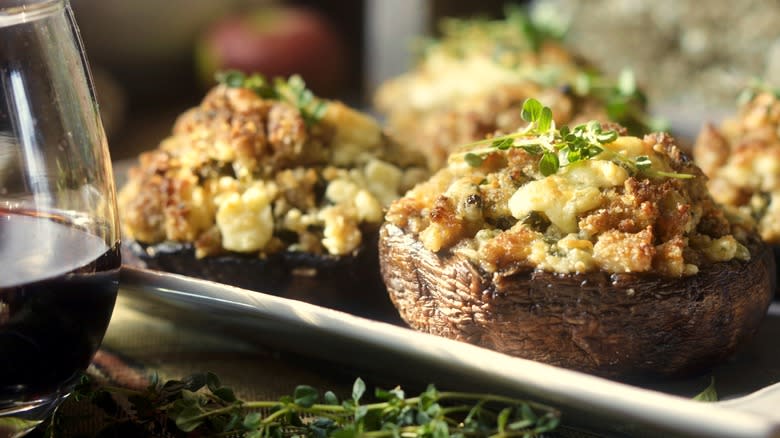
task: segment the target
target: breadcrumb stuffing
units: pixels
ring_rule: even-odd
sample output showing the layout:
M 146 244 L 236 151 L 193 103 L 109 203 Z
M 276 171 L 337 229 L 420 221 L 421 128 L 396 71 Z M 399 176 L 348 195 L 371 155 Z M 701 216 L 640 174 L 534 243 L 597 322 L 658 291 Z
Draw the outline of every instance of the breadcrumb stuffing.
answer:
M 772 93 L 760 93 L 740 107 L 738 113 L 717 126 L 707 125 L 701 130 L 694 147 L 694 159 L 710 179 L 708 184 L 715 200 L 731 208 L 746 221 L 755 223 L 763 240 L 775 244 L 780 244 L 780 100 Z
M 450 251 L 465 255 L 487 272 L 510 272 L 535 269 L 563 273 L 581 273 L 599 270 L 611 273 L 651 273 L 674 277 L 694 275 L 702 265 L 735 259 L 747 260 L 751 257 L 744 241 L 751 231 L 748 224 L 730 221 L 708 192 L 705 177 L 667 134 L 651 134 L 641 138 L 623 136 L 604 146 L 606 152 L 592 159 L 575 163 L 545 177 L 539 171 L 537 158 L 520 148 L 491 151 L 477 166 L 464 164 L 464 154 L 452 155 L 447 166 L 391 204 L 385 219 L 415 236 L 428 250 L 445 253 Z M 616 154 L 626 158 L 647 157 L 655 174 L 635 173 L 609 157 Z M 667 176 L 677 173 L 688 177 Z
M 281 251 L 301 251 L 316 254 L 347 255 L 359 250 L 364 234 L 378 228 L 388 204 L 428 175 L 423 155 L 388 138 L 375 120 L 338 102 L 329 102 L 321 121 L 307 126 L 298 108 L 282 101 L 261 98 L 251 90 L 220 85 L 210 91 L 200 105 L 183 113 L 174 125 L 172 135 L 161 142 L 158 148 L 141 154 L 137 165 L 129 171 L 127 184 L 121 189 L 118 199 L 123 236 L 147 244 L 173 241 L 194 243 L 197 258 L 228 252 L 263 255 Z

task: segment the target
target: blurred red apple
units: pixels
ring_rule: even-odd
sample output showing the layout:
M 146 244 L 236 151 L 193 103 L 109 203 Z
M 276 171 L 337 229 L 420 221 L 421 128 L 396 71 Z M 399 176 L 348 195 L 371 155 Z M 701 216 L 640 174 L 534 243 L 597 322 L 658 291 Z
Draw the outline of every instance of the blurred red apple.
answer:
M 199 73 L 206 84 L 213 84 L 214 73 L 220 70 L 235 69 L 249 73 L 258 72 L 269 78 L 299 74 L 303 77 L 309 88 L 320 94 L 333 95 L 343 86 L 347 73 L 346 49 L 337 31 L 324 16 L 314 10 L 297 7 L 276 6 L 263 8 L 247 14 L 226 16 L 217 20 L 209 26 L 198 42 L 196 55 Z

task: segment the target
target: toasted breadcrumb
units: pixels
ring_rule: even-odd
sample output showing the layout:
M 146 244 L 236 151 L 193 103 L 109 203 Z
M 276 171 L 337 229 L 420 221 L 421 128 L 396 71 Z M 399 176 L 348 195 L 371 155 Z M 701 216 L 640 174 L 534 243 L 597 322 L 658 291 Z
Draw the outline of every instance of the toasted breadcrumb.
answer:
M 654 170 L 668 174 L 686 174 L 685 178 L 630 173 L 611 159 L 597 157 L 565 167 L 546 177 L 539 173 L 538 159 L 519 147 L 505 151 L 493 150 L 477 167 L 463 163 L 463 154 L 451 156 L 448 165 L 391 205 L 386 217 L 389 222 L 415 235 L 428 250 L 439 252 L 454 251 L 465 255 L 488 272 L 509 272 L 536 269 L 564 273 L 586 272 L 599 270 L 612 273 L 649 273 L 677 277 L 695 274 L 701 265 L 735 259 L 746 260 L 750 258 L 745 239 L 750 232 L 749 224 L 730 221 L 708 192 L 703 174 L 667 134 L 651 134 L 641 138 L 623 136 L 604 146 L 608 153 L 618 153 L 626 157 L 648 156 Z
M 262 98 L 249 89 L 219 85 L 210 91 L 200 105 L 183 113 L 174 125 L 172 135 L 161 142 L 158 148 L 141 154 L 138 164 L 129 171 L 128 181 L 119 194 L 122 231 L 126 237 L 147 244 L 169 241 L 194 243 L 198 258 L 228 252 L 264 255 L 281 251 L 300 251 L 318 254 L 348 255 L 360 249 L 364 232 L 376 229 L 382 221 L 385 206 L 427 175 L 423 156 L 391 140 L 373 119 L 337 102 L 330 102 L 320 122 L 307 126 L 298 108 L 282 101 Z

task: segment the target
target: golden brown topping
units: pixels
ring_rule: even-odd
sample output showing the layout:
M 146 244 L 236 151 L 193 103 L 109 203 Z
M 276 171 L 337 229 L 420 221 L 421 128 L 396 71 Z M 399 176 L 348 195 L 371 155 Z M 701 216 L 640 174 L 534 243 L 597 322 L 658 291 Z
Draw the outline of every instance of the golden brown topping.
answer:
M 761 92 L 743 104 L 735 116 L 724 121 L 718 126 L 707 125 L 701 131 L 694 147 L 694 158 L 710 179 L 708 185 L 715 200 L 731 208 L 734 214 L 740 214 L 745 221 L 754 221 L 763 239 L 774 244 L 780 243 L 780 100 L 772 92 Z
M 594 271 L 649 273 L 671 276 L 696 274 L 699 265 L 733 259 L 750 259 L 744 240 L 750 231 L 742 225 L 730 223 L 708 193 L 703 176 L 668 134 L 653 134 L 640 138 L 623 136 L 605 143 L 591 144 L 588 148 L 596 147 L 587 158 L 566 162 L 571 149 L 587 147 L 578 143 L 549 143 L 553 137 L 553 127 L 536 137 L 517 134 L 509 144 L 500 139 L 493 141 L 493 149 L 478 143 L 451 156 L 448 166 L 392 204 L 386 217 L 388 221 L 417 237 L 427 249 L 438 252 L 452 251 L 464 254 L 488 272 L 534 269 L 566 273 Z M 545 158 L 539 159 L 543 152 L 555 155 L 556 168 L 544 171 Z M 612 139 L 604 130 L 593 129 L 592 134 Z
M 316 117 L 284 99 L 264 99 L 251 89 L 219 85 L 209 92 L 200 105 L 185 112 L 176 122 L 171 137 L 163 140 L 157 149 L 141 155 L 138 166 L 130 170 L 128 183 L 120 192 L 119 201 L 123 231 L 128 238 L 151 244 L 169 240 L 194 243 L 199 257 L 230 251 L 264 254 L 286 250 L 343 255 L 356 251 L 361 246 L 363 230 L 378 228 L 386 205 L 426 175 L 422 156 L 389 140 L 374 120 L 337 102 L 317 107 Z

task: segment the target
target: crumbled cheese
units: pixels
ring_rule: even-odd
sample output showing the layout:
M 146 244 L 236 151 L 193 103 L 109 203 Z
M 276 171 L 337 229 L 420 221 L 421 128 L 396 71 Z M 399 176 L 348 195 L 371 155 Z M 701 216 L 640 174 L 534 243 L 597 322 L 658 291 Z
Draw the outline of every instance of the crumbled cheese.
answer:
M 593 247 L 593 257 L 599 267 L 604 270 L 611 272 L 646 272 L 652 269 L 653 258 L 656 251 L 652 241 L 653 237 L 652 228 L 648 228 L 637 233 L 628 233 L 615 230 L 610 230 L 601 234 Z
M 614 142 L 605 145 L 605 148 L 623 155 L 629 158 L 640 156 L 645 156 L 652 157 L 652 150 L 647 143 L 636 137 L 625 136 L 621 136 Z
M 622 184 L 628 177 L 626 170 L 609 161 L 597 160 L 588 160 L 565 168 L 558 173 L 545 178 L 527 183 L 518 189 L 509 201 L 509 207 L 513 217 L 520 219 L 532 212 L 543 212 L 549 220 L 564 233 L 573 233 L 577 231 L 578 216 L 585 212 L 595 209 L 602 203 L 601 188 L 617 186 Z
M 359 187 L 354 182 L 344 179 L 339 178 L 330 182 L 326 190 L 325 195 L 328 200 L 334 203 L 342 203 L 349 202 L 355 197 L 359 190 Z
M 554 244 L 550 244 L 541 239 L 533 242 L 530 254 L 528 258 L 539 269 L 557 272 L 586 272 L 593 269 L 595 265 L 592 254 L 592 249 L 587 247 L 583 248 L 578 242 L 581 239 L 575 234 L 569 234 Z
M 419 239 L 427 250 L 438 252 L 447 243 L 448 229 L 440 223 L 432 223 L 419 233 Z
M 708 259 L 715 262 L 722 261 L 727 261 L 736 258 L 740 260 L 750 260 L 750 254 L 746 247 L 738 242 L 732 235 L 728 235 L 715 239 L 706 238 L 705 245 L 702 249 L 703 252 Z
M 371 192 L 361 187 L 367 185 L 363 176 L 354 172 L 351 172 L 343 177 L 331 181 L 326 190 L 325 196 L 331 202 L 335 204 L 341 204 L 355 210 L 358 220 L 373 223 L 378 223 L 382 221 L 383 208 L 379 199 Z M 390 196 L 397 198 L 400 194 L 391 192 Z
M 203 187 L 197 186 L 193 188 L 191 194 L 189 215 L 192 226 L 200 231 L 210 228 L 214 222 L 214 206 L 206 190 Z
M 324 222 L 324 229 L 322 243 L 330 254 L 343 255 L 348 254 L 357 249 L 360 244 L 362 239 L 358 224 L 355 220 L 351 219 L 352 215 L 343 211 L 344 207 L 333 206 L 321 210 L 318 218 Z
M 396 166 L 381 160 L 373 159 L 368 162 L 364 168 L 364 173 L 366 180 L 367 188 L 378 197 L 382 205 L 389 205 L 393 200 L 398 198 L 403 175 L 403 171 Z
M 464 178 L 456 181 L 445 191 L 444 196 L 453 199 L 461 200 L 456 204 L 456 214 L 464 220 L 473 222 L 482 219 L 482 214 L 481 197 L 478 185 L 469 179 Z M 480 199 L 475 202 L 474 199 Z
M 234 161 L 236 157 L 235 150 L 229 142 L 222 140 L 217 139 L 213 144 L 213 146 L 211 149 L 211 157 L 216 160 L 223 162 L 229 162 Z
M 276 189 L 274 185 L 258 181 L 248 188 L 243 194 L 231 193 L 225 196 L 216 214 L 216 222 L 222 237 L 222 244 L 225 249 L 238 252 L 247 253 L 259 251 L 269 242 L 273 234 L 274 224 L 271 206 L 271 202 L 275 195 Z
M 371 158 L 371 151 L 382 144 L 382 133 L 380 125 L 370 116 L 353 110 L 337 102 L 330 102 L 321 122 L 337 127 L 332 143 L 332 163 L 337 166 L 346 166 L 366 161 Z
M 366 190 L 359 190 L 353 199 L 355 207 L 357 211 L 357 217 L 360 222 L 379 223 L 383 220 L 383 208 L 379 201 L 371 193 Z

